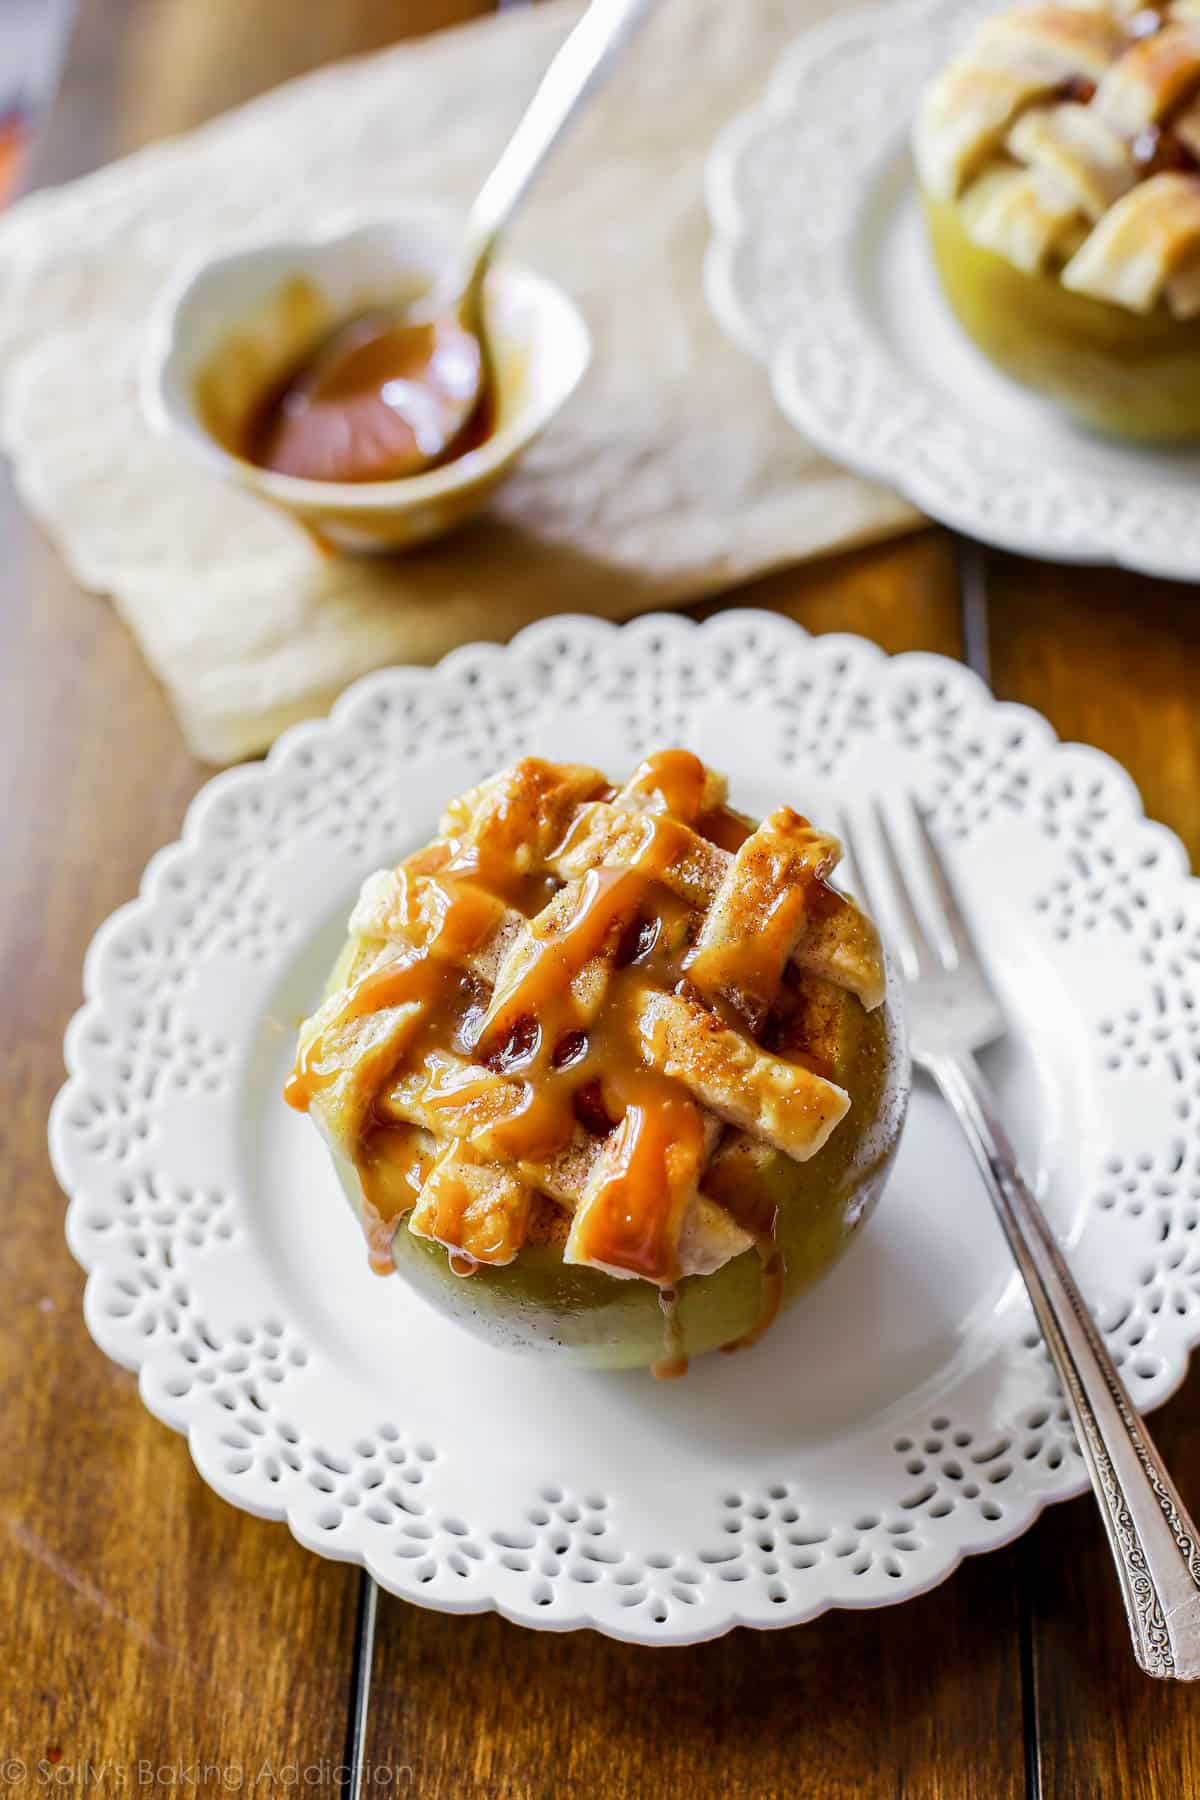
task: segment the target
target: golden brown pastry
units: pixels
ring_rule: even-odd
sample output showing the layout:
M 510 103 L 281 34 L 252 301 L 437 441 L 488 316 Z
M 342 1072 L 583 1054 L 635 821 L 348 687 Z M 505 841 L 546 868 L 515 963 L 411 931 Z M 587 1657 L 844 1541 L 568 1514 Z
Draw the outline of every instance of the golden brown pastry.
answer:
M 1152 8 L 1111 0 L 1106 4 L 1020 4 L 987 21 L 929 88 L 914 129 L 914 151 L 938 264 L 947 293 L 968 330 L 1004 368 L 1061 399 L 1087 422 L 1145 438 L 1181 439 L 1200 431 L 1200 4 L 1182 0 Z
M 783 1296 L 788 1241 L 795 1251 L 789 1293 L 826 1265 L 879 1186 L 898 1133 L 904 1093 L 903 1059 L 885 1008 L 884 964 L 873 925 L 831 882 L 839 845 L 787 807 L 757 825 L 727 807 L 724 781 L 686 751 L 652 755 L 619 790 L 599 770 L 526 759 L 452 802 L 432 843 L 364 884 L 325 1004 L 304 1024 L 287 1098 L 311 1112 L 337 1157 L 381 1268 L 402 1267 L 426 1291 L 504 1341 L 566 1342 L 608 1363 L 648 1361 L 661 1350 L 663 1301 L 675 1356 L 760 1331 Z M 717 1308 L 676 1303 L 679 1293 L 749 1259 Z M 839 1138 L 823 1179 L 791 1181 L 798 1219 L 783 1217 L 792 1174 L 814 1167 Z

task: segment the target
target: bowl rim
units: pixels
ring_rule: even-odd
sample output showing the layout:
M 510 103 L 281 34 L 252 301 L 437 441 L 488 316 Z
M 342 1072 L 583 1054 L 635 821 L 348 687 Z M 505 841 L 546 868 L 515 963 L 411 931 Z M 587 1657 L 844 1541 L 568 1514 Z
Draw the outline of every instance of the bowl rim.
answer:
M 421 223 L 454 231 L 454 210 L 435 201 L 417 202 L 380 212 L 340 214 L 306 231 L 266 237 L 247 236 L 218 254 L 201 252 L 185 260 L 166 282 L 150 309 L 137 368 L 137 387 L 143 417 L 156 436 L 173 441 L 203 467 L 286 507 L 303 511 L 366 512 L 410 510 L 472 487 L 513 460 L 546 426 L 576 390 L 590 366 L 594 346 L 590 329 L 577 303 L 560 284 L 518 260 L 502 257 L 489 273 L 488 282 L 526 292 L 565 350 L 562 375 L 537 402 L 529 404 L 476 448 L 423 474 L 386 481 L 347 483 L 297 477 L 270 471 L 227 449 L 202 421 L 180 376 L 181 322 L 187 304 L 203 281 L 249 263 L 294 255 L 298 268 L 309 256 L 358 237 L 367 238 Z

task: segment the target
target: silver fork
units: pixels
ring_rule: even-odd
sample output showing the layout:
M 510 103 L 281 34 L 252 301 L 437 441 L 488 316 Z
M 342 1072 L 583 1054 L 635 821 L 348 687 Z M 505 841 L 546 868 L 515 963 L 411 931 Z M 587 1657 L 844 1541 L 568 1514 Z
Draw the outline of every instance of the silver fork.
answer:
M 844 817 L 841 831 L 863 898 L 875 913 L 904 976 L 913 1059 L 933 1078 L 965 1132 L 1032 1302 L 1064 1393 L 1101 1512 L 1117 1572 L 1137 1660 L 1144 1672 L 1162 1679 L 1200 1679 L 1200 1539 L 1068 1269 L 1039 1204 L 1025 1181 L 975 1053 L 1004 1034 L 1007 1027 L 971 939 L 942 860 L 922 816 L 914 806 L 912 839 L 920 846 L 928 881 L 910 891 L 887 819 L 875 804 L 879 851 L 870 880 Z

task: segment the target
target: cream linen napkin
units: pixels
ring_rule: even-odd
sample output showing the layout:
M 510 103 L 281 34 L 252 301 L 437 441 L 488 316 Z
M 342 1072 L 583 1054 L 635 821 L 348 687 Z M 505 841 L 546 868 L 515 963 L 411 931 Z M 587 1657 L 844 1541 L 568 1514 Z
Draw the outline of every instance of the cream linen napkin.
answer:
M 145 313 L 176 264 L 254 229 L 273 236 L 347 209 L 427 194 L 465 206 L 579 9 L 558 0 L 318 72 L 184 138 L 157 145 L 70 186 L 28 199 L 0 227 L 0 429 L 24 497 L 50 528 L 83 584 L 110 593 L 169 692 L 192 750 L 216 762 L 260 751 L 291 721 L 323 711 L 346 683 L 380 663 L 432 660 L 463 641 L 504 638 L 539 615 L 578 609 L 614 618 L 699 597 L 778 565 L 910 526 L 915 516 L 898 499 L 824 462 L 776 414 L 763 372 L 723 338 L 702 296 L 704 158 L 718 128 L 759 92 L 778 49 L 829 0 L 666 0 L 599 101 L 547 173 L 515 231 L 514 249 L 575 293 L 595 334 L 595 363 L 582 389 L 477 525 L 408 560 L 323 559 L 290 521 L 193 467 L 146 431 L 133 378 Z

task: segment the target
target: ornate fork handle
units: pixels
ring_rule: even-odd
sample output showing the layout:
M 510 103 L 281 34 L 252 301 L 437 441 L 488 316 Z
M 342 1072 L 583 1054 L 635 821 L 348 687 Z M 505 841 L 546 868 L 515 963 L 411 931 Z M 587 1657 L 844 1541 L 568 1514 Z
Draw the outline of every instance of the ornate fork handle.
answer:
M 1157 1678 L 1200 1679 L 1200 1549 L 1196 1531 L 1086 1307 L 1037 1203 L 1024 1181 L 989 1088 L 971 1055 L 944 1055 L 923 1060 L 961 1124 L 982 1171 L 995 1208 L 1029 1292 L 1095 1486 L 1120 1582 L 1137 1660 L 1144 1671 Z

